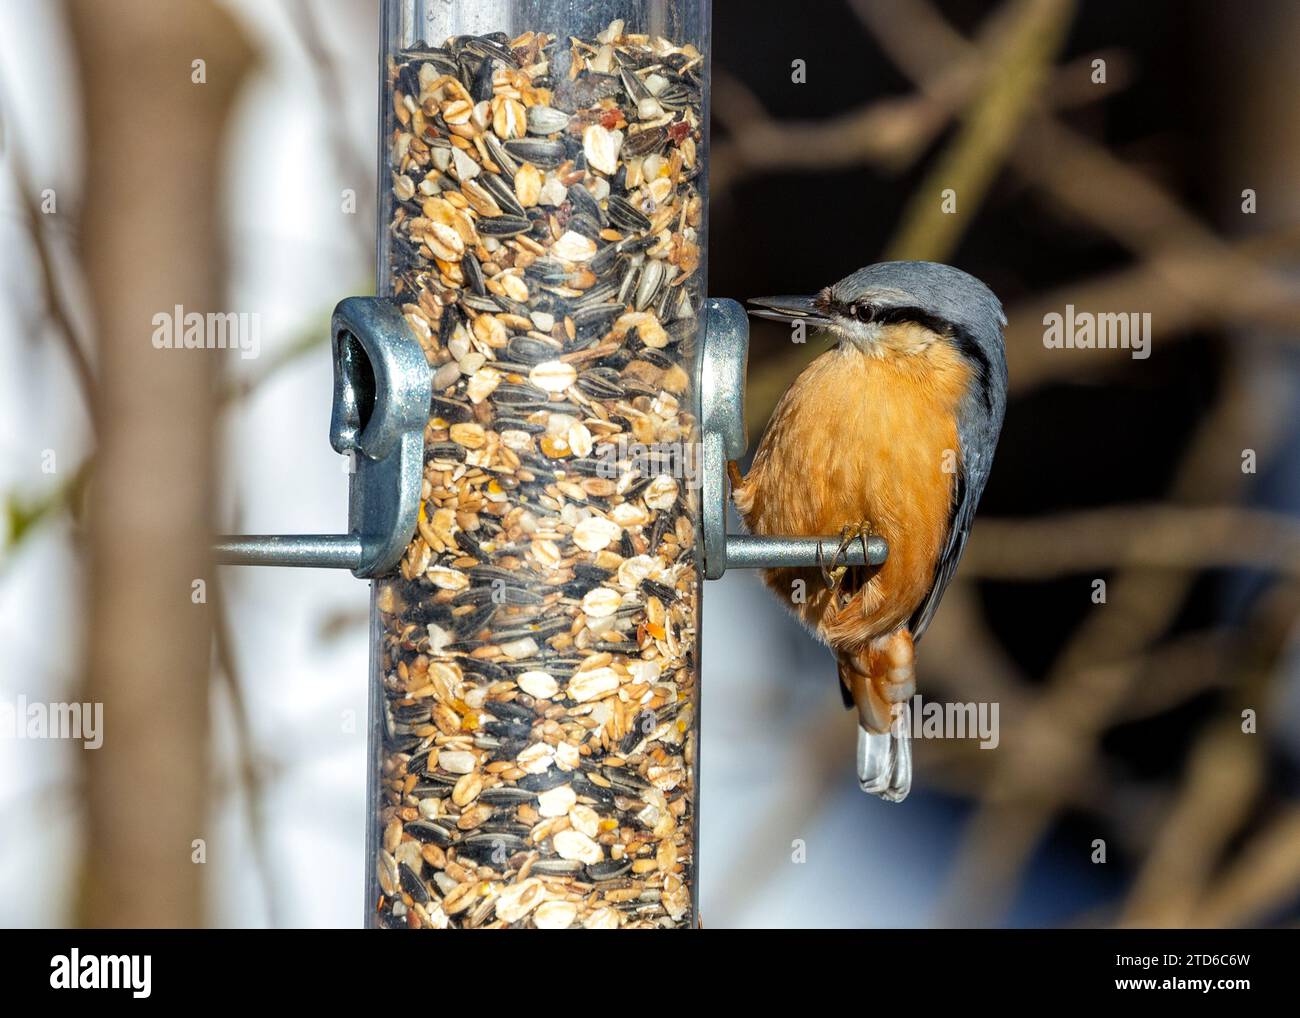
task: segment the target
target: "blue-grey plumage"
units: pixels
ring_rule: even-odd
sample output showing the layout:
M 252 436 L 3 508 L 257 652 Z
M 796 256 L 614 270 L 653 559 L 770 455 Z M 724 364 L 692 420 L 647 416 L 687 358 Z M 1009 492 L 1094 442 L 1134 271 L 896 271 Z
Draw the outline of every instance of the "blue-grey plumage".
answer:
M 790 387 L 773 416 L 749 473 L 736 489 L 736 503 L 747 523 L 760 533 L 813 533 L 878 526 L 890 545 L 890 560 L 877 570 L 852 570 L 835 578 L 834 585 L 795 609 L 837 653 L 842 684 L 859 712 L 866 742 L 859 745 L 859 775 L 865 789 L 895 800 L 905 796 L 911 773 L 904 726 L 895 725 L 913 689 L 912 644 L 925 632 L 960 561 L 991 467 L 1006 407 L 1007 374 L 1002 332 L 1007 320 L 995 295 L 981 281 L 951 266 L 927 262 L 887 262 L 865 267 L 810 297 L 757 298 L 755 315 L 825 328 L 839 339 L 838 347 L 816 359 Z M 841 442 L 831 461 L 819 460 L 814 454 L 832 435 Z M 789 571 L 767 574 L 769 586 L 788 589 Z M 940 472 L 936 463 L 955 450 L 958 462 Z

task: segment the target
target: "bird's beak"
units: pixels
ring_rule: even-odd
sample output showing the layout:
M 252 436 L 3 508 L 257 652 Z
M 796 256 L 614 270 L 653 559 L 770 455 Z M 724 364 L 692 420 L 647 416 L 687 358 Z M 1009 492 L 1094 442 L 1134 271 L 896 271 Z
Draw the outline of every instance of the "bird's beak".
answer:
M 790 323 L 801 322 L 815 326 L 829 326 L 830 322 L 816 302 L 816 298 L 811 296 L 791 296 L 751 298 L 748 303 L 760 306 L 756 309 L 749 309 L 748 313 L 753 316 Z

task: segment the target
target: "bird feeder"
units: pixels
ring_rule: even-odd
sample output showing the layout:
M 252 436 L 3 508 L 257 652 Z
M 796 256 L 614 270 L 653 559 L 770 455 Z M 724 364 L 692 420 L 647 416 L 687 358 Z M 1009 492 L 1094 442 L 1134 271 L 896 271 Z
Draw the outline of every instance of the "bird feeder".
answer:
M 377 927 L 687 928 L 697 924 L 698 796 L 701 582 L 730 568 L 815 565 L 839 539 L 726 534 L 726 462 L 744 456 L 743 390 L 748 336 L 745 312 L 733 301 L 706 298 L 707 171 L 710 2 L 706 0 L 510 0 L 470 3 L 386 0 L 381 71 L 379 297 L 343 299 L 334 313 L 332 447 L 353 459 L 346 535 L 223 537 L 216 548 L 223 563 L 344 568 L 372 582 L 367 925 Z M 875 539 L 848 550 L 846 564 L 881 563 L 887 550 Z

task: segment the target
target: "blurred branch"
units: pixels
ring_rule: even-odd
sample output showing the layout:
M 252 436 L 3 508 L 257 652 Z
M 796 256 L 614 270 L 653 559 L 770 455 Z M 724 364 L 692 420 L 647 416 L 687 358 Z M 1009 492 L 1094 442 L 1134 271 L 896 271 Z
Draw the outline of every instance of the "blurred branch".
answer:
M 1126 663 L 1142 676 L 1123 712 L 1114 717 L 1117 724 L 1130 723 L 1166 712 L 1205 692 L 1222 688 L 1226 683 L 1224 665 L 1230 643 L 1227 632 L 1203 630 L 1168 640 Z M 1031 699 L 1022 686 L 1012 689 L 1010 697 L 989 696 L 979 685 L 966 683 L 968 661 L 978 670 L 982 649 L 980 641 L 962 649 L 963 656 L 955 658 L 930 642 L 948 605 L 946 594 L 943 608 L 926 636 L 926 652 L 919 682 L 920 692 L 930 701 L 998 702 L 1001 731 L 1019 733 Z M 998 753 L 981 749 L 972 739 L 925 740 L 914 748 L 920 772 L 947 791 L 974 797 L 986 785 L 996 771 Z M 1120 801 L 1110 776 L 1096 772 L 1094 782 L 1071 787 L 1063 804 L 1088 809 L 1115 825 L 1123 821 Z M 1243 640 L 1249 636 L 1245 630 L 1235 636 Z
M 1248 707 L 1266 715 L 1270 680 L 1283 665 L 1289 639 L 1300 607 L 1300 584 L 1290 583 L 1274 587 L 1253 609 L 1251 623 L 1235 641 L 1230 708 L 1206 730 L 1191 753 L 1177 801 L 1170 810 L 1135 881 L 1120 921 L 1123 925 L 1146 926 L 1186 926 L 1223 853 L 1248 818 L 1266 780 L 1267 734 L 1243 731 L 1242 711 Z M 1293 898 L 1294 888 L 1276 898 Z
M 1178 707 L 1199 696 L 1224 689 L 1231 681 L 1230 659 L 1238 641 L 1248 635 L 1247 629 L 1235 630 L 1226 627 L 1193 632 L 1172 638 L 1149 650 L 1145 675 L 1115 712 L 1112 721 L 1115 725 L 1130 724 L 1157 716 Z
M 997 772 L 983 793 L 948 883 L 946 919 L 958 923 L 986 916 L 1012 893 L 1017 876 L 1040 841 L 1061 803 L 1094 771 L 1096 741 L 1125 706 L 1141 675 L 1140 654 L 1171 626 L 1199 572 L 1200 562 L 1179 569 L 1146 567 L 1145 530 L 1124 530 L 1129 546 L 1122 555 L 1123 567 L 1109 581 L 1107 604 L 1090 611 L 1055 661 L 1043 691 L 1026 719 L 1020 739 L 1001 755 Z M 1241 486 L 1240 449 L 1249 442 L 1260 446 L 1263 428 L 1280 429 L 1278 417 L 1256 404 L 1256 393 L 1244 384 L 1239 370 L 1230 370 L 1217 406 L 1202 421 L 1177 470 L 1169 500 L 1189 503 L 1200 496 L 1230 498 Z
M 1170 195 L 1143 174 L 1125 165 L 1097 144 L 1052 119 L 1049 113 L 1039 110 L 1032 116 L 1011 155 L 1012 166 L 1058 203 L 1136 252 L 1147 254 L 1175 252 L 1193 255 L 1220 275 L 1234 278 L 1237 290 L 1246 292 L 1250 301 L 1296 301 L 1295 287 L 1251 258 L 1235 253 Z M 953 28 L 927 0 L 898 0 L 888 5 L 887 18 L 879 7 L 857 0 L 853 6 L 873 29 L 902 71 L 919 83 L 939 78 L 937 68 L 952 61 L 983 60 L 981 48 Z M 1171 277 L 1173 284 L 1182 286 L 1184 299 L 1196 302 L 1207 301 L 1197 280 L 1183 276 Z
M 347 91 L 342 80 L 342 72 L 333 52 L 325 42 L 320 21 L 320 5 L 303 0 L 291 0 L 290 19 L 297 30 L 315 80 L 320 102 L 316 105 L 324 122 L 331 154 L 341 181 L 354 188 L 359 196 L 366 193 L 372 181 L 368 152 L 354 144 L 355 140 L 348 130 L 346 116 Z M 349 216 L 358 248 L 369 257 L 375 243 L 375 223 L 368 213 Z M 357 207 L 371 209 L 369 203 L 362 203 Z
M 1201 262 L 1198 256 L 1168 252 L 1113 273 L 1078 282 L 1024 300 L 1007 311 L 1006 348 L 1011 392 L 1023 392 L 1045 384 L 1097 374 L 1132 360 L 1132 351 L 1121 348 L 1101 348 L 1085 351 L 1064 351 L 1045 347 L 1043 341 L 1044 315 L 1061 312 L 1068 302 L 1079 312 L 1099 313 L 1120 308 L 1141 308 L 1151 314 L 1151 343 L 1210 327 L 1267 329 L 1260 339 L 1281 346 L 1295 345 L 1300 328 L 1300 301 L 1248 295 L 1237 286 L 1237 277 L 1220 270 L 1214 258 Z M 1252 259 L 1280 263 L 1300 253 L 1300 226 L 1288 226 L 1234 243 L 1233 250 Z M 1186 289 L 1193 284 L 1201 288 L 1202 299 L 1194 302 L 1185 298 Z
M 24 157 L 17 143 L 16 133 L 10 132 L 11 142 L 9 147 L 12 175 L 21 200 L 29 234 L 36 254 L 40 275 L 40 289 L 45 299 L 45 307 L 56 334 L 69 359 L 89 417 L 93 426 L 95 419 L 95 388 L 94 373 L 87 354 L 65 305 L 45 221 L 48 217 L 41 212 Z M 7 96 L 0 95 L 0 108 L 8 109 Z
M 933 5 L 922 0 L 850 0 L 850 6 L 886 54 L 902 73 L 926 89 L 935 87 L 938 79 L 934 68 L 957 62 L 968 62 L 979 69 L 985 63 L 978 52 L 969 52 L 962 36 L 953 29 Z M 989 18 L 990 31 L 997 32 L 1013 18 L 1016 6 L 1005 2 Z
M 967 582 L 964 574 L 960 572 L 945 593 L 941 609 L 925 636 L 925 654 L 921 656 L 919 682 L 926 687 L 951 693 L 957 699 L 1000 703 L 1004 719 L 1018 715 L 1030 702 L 1026 692 L 1028 678 L 993 635 L 981 615 L 975 585 Z
M 1164 273 L 1168 284 L 1178 289 L 1186 302 L 1202 305 L 1205 312 L 1214 311 L 1214 294 L 1223 290 L 1234 307 L 1281 307 L 1290 311 L 1285 320 L 1293 327 L 1300 321 L 1300 295 L 1293 281 L 1252 256 L 1250 247 L 1236 248 L 1221 239 L 1147 176 L 1125 165 L 1091 140 L 1045 118 L 1036 118 L 1012 156 L 1015 169 L 1042 188 L 1052 199 L 1136 253 L 1147 255 L 1153 268 Z M 1224 278 L 1233 280 L 1231 289 L 1220 285 Z
M 717 195 L 724 195 L 746 176 L 798 170 L 828 171 L 861 164 L 873 165 L 887 172 L 898 172 L 912 164 L 956 115 L 985 75 L 983 60 L 971 59 L 943 65 L 922 89 L 915 94 L 878 99 L 858 109 L 821 119 L 772 119 L 755 95 L 738 79 L 715 65 L 712 77 L 711 114 L 728 128 L 728 134 L 711 142 L 710 189 Z M 1051 108 L 1070 109 L 1096 102 L 1126 87 L 1132 75 L 1124 54 L 1109 50 L 1092 53 L 1058 70 L 1045 94 Z M 1108 60 L 1110 73 L 1107 85 L 1080 87 L 1079 81 L 1087 82 L 1087 66 L 1099 56 Z
M 888 259 L 946 260 L 954 249 L 961 231 L 971 222 L 1040 92 L 1063 41 L 1075 7 L 1069 0 L 1019 0 L 1014 5 L 1013 27 L 1002 44 L 990 50 L 986 63 L 990 69 L 978 94 L 962 114 L 962 126 L 953 142 L 917 189 L 904 211 L 899 231 L 886 253 Z M 941 193 L 951 188 L 964 215 L 944 211 Z
M 1269 826 L 1246 842 L 1216 886 L 1189 916 L 1187 925 L 1199 927 L 1235 927 L 1261 921 L 1284 902 L 1293 900 L 1300 881 L 1300 809 L 1291 804 Z
M 828 171 L 839 167 L 863 163 L 884 165 L 894 169 L 907 165 L 950 119 L 960 98 L 957 87 L 941 100 L 924 95 L 884 98 L 861 109 L 819 120 L 773 120 L 745 85 L 721 68 L 713 69 L 711 107 L 715 119 L 727 125 L 729 134 L 716 140 L 711 153 L 710 188 L 717 194 L 726 194 L 744 175 L 802 170 Z M 967 78 L 954 72 L 949 79 L 955 84 Z
M 1242 735 L 1240 722 L 1228 717 L 1205 733 L 1192 751 L 1179 794 L 1143 863 L 1118 924 L 1145 928 L 1186 926 L 1190 909 L 1216 862 L 1218 854 L 1249 813 L 1263 777 L 1263 763 L 1254 738 Z
M 1109 569 L 1116 566 L 1185 569 L 1201 569 L 1236 566 L 1254 567 L 1300 578 L 1300 522 L 1288 515 L 1233 507 L 1181 507 L 1156 504 L 1140 507 L 1115 507 L 1023 520 L 984 518 L 974 530 L 961 566 L 966 577 L 1002 580 L 1030 580 Z

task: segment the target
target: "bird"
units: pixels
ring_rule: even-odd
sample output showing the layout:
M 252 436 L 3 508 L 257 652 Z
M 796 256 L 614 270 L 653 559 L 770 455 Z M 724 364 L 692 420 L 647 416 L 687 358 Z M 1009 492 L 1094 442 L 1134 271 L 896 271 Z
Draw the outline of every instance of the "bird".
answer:
M 840 536 L 839 548 L 815 567 L 765 569 L 763 580 L 834 653 L 845 707 L 856 709 L 858 722 L 857 775 L 862 790 L 899 803 L 911 787 L 910 701 L 915 692 L 915 647 L 933 618 L 962 557 L 991 468 L 1006 409 L 1007 373 L 1003 333 L 1007 320 L 997 297 L 982 281 L 952 266 L 925 261 L 891 261 L 868 265 L 812 295 L 753 298 L 750 315 L 825 330 L 837 341 L 804 369 L 779 399 L 747 473 L 728 463 L 733 501 L 748 530 L 761 535 Z M 872 537 L 884 538 L 889 552 L 880 566 L 845 566 L 845 550 Z

